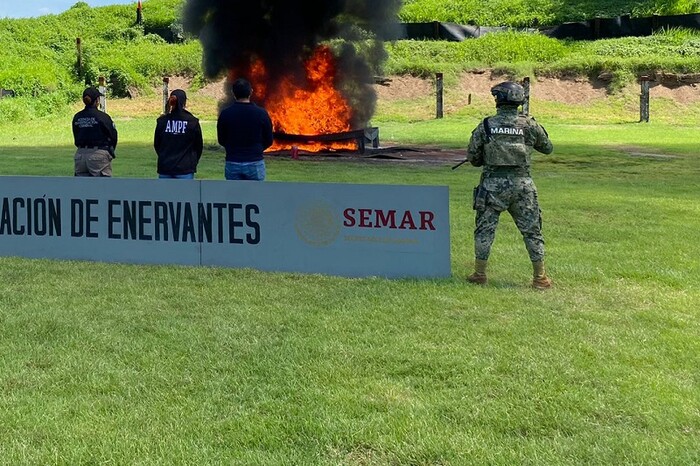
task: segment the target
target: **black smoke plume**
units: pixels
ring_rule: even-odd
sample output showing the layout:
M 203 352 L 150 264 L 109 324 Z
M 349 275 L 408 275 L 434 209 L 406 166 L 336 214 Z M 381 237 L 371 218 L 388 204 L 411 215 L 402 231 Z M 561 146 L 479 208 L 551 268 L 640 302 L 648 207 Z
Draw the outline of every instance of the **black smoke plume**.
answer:
M 234 70 L 239 73 L 249 70 L 253 61 L 262 60 L 266 67 L 268 77 L 267 88 L 273 89 L 284 77 L 294 76 L 298 84 L 303 87 L 305 73 L 303 65 L 319 44 L 329 44 L 337 57 L 336 87 L 348 101 L 353 110 L 351 125 L 354 129 L 366 126 L 374 112 L 376 97 L 372 85 L 386 57 L 383 45 L 385 39 L 394 36 L 401 0 L 187 0 L 184 9 L 184 26 L 186 31 L 199 37 L 204 49 L 203 65 L 206 78 L 214 78 Z

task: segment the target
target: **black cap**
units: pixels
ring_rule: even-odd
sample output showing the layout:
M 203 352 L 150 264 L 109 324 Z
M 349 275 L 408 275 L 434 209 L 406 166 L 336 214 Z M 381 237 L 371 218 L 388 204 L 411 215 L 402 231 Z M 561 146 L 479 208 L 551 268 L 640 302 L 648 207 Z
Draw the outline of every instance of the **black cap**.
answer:
M 104 95 L 97 88 L 93 87 L 88 87 L 90 88 L 85 89 L 83 93 L 83 98 L 87 96 L 90 97 L 91 101 L 96 101 L 99 97 Z
M 177 89 L 172 91 L 170 95 L 176 97 L 177 99 L 177 112 L 182 111 L 186 104 L 187 96 L 185 91 L 181 89 Z

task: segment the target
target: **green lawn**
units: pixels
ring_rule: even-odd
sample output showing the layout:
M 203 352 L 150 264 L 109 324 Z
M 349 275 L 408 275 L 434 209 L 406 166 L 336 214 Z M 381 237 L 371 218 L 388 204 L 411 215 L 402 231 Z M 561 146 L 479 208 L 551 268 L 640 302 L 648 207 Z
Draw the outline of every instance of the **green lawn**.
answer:
M 529 289 L 530 265 L 520 236 L 509 217 L 504 215 L 491 258 L 489 286 L 477 287 L 464 283 L 471 267 L 473 214 L 468 197 L 479 173 L 466 165 L 452 172 L 449 165 L 294 161 L 281 157 L 268 160 L 268 180 L 449 185 L 453 276 L 443 280 L 358 279 L 226 269 L 128 265 L 0 258 L 0 465 L 58 464 L 425 465 L 687 465 L 700 463 L 700 160 L 696 117 L 674 124 L 666 113 L 650 124 L 633 123 L 636 114 L 610 114 L 611 123 L 557 116 L 555 107 L 538 107 L 556 148 L 551 156 L 535 156 L 534 174 L 542 204 L 548 266 L 556 288 L 543 293 Z M 0 127 L 0 175 L 71 176 L 73 151 L 66 117 Z M 427 144 L 462 148 L 481 116 L 477 111 L 436 120 L 397 121 L 378 115 L 384 143 Z M 155 158 L 151 145 L 154 118 L 116 116 L 121 139 L 114 175 L 154 178 Z M 203 122 L 208 147 L 201 164 L 199 178 L 222 179 L 223 153 L 214 146 L 214 121 Z

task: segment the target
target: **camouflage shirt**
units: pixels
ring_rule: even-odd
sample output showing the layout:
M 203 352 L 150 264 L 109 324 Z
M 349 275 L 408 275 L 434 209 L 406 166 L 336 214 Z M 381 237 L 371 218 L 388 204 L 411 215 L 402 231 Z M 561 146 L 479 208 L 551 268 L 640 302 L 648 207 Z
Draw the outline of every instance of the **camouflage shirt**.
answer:
M 552 153 L 553 146 L 544 128 L 531 117 L 518 114 L 518 107 L 503 106 L 497 109 L 497 114 L 486 119 L 489 130 L 488 134 L 483 121 L 478 125 L 472 133 L 469 143 L 467 157 L 468 161 L 474 166 L 484 166 L 484 172 L 487 173 L 502 169 L 511 169 L 523 172 L 528 172 L 531 161 L 531 154 L 533 149 L 545 154 Z

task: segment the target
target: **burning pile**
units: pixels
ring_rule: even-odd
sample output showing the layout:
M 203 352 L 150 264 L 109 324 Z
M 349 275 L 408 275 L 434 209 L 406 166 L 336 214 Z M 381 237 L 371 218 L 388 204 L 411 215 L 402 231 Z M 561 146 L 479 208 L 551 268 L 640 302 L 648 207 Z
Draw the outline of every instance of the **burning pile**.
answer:
M 225 73 L 230 80 L 240 77 L 250 79 L 254 90 L 253 99 L 267 109 L 273 121 L 276 141 L 271 150 L 288 149 L 292 144 L 285 141 L 284 135 L 323 135 L 365 128 L 374 112 L 376 95 L 372 87 L 373 78 L 386 56 L 383 47 L 383 39 L 396 24 L 396 16 L 402 0 L 187 0 L 185 7 L 185 28 L 198 35 L 204 47 L 204 72 L 210 79 Z M 355 142 L 293 143 L 302 149 L 313 151 L 328 149 L 355 149 Z

